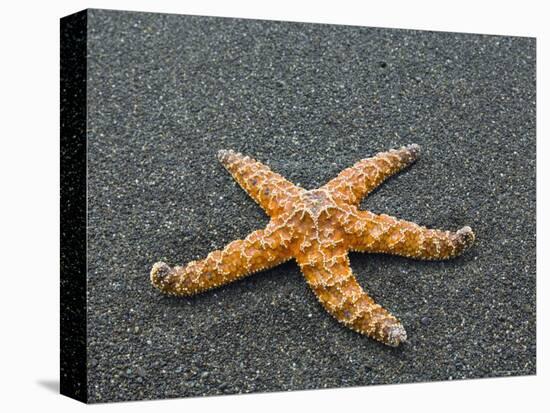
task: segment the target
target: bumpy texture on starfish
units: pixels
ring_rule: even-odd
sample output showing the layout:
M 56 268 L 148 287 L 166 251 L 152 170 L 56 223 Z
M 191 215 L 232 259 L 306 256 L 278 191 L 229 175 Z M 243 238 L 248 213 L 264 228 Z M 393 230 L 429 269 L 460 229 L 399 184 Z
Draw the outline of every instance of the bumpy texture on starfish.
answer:
M 151 270 L 151 283 L 164 293 L 183 296 L 191 295 L 223 285 L 251 274 L 277 265 L 294 258 L 297 262 L 309 285 L 324 308 L 338 320 L 350 328 L 391 346 L 397 346 L 406 340 L 406 332 L 402 325 L 393 315 L 376 303 L 357 283 L 349 264 L 348 251 L 362 251 L 374 253 L 387 253 L 419 259 L 436 260 L 455 257 L 473 244 L 475 238 L 472 229 L 466 226 L 456 232 L 429 229 L 406 221 L 357 209 L 360 201 L 387 178 L 414 162 L 419 155 L 420 147 L 415 144 L 392 150 L 358 162 L 318 189 L 306 190 L 293 184 L 261 163 L 233 151 L 222 150 L 217 154 L 220 161 L 242 187 L 265 211 L 272 218 L 265 229 L 254 231 L 244 239 L 231 242 L 224 249 L 211 252 L 204 260 L 191 262 L 184 266 L 171 268 L 163 262 L 156 263 Z

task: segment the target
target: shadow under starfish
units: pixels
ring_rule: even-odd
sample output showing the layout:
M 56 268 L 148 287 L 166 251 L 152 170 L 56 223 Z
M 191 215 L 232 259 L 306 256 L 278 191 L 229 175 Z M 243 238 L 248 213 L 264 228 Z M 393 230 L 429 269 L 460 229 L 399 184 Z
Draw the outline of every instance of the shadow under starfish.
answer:
M 259 271 L 275 266 L 294 258 L 297 262 L 309 285 L 324 308 L 338 320 L 350 328 L 391 346 L 397 346 L 407 338 L 405 329 L 395 316 L 375 302 L 358 284 L 351 270 L 348 255 L 349 251 L 393 254 L 417 259 L 432 260 L 449 259 L 460 254 L 473 244 L 475 237 L 471 228 L 467 226 L 455 232 L 430 229 L 383 214 L 379 215 L 358 209 L 360 201 L 386 179 L 414 162 L 419 157 L 420 147 L 414 144 L 402 148 L 388 151 L 358 162 L 321 187 L 313 190 L 306 190 L 293 184 L 258 161 L 230 150 L 220 150 L 217 157 L 239 184 L 265 211 L 272 218 L 264 229 L 252 232 L 244 239 L 231 242 L 224 249 L 211 252 L 205 259 L 172 268 L 163 262 L 155 263 L 150 274 L 152 284 L 165 294 L 182 296 L 191 295 L 223 285 Z

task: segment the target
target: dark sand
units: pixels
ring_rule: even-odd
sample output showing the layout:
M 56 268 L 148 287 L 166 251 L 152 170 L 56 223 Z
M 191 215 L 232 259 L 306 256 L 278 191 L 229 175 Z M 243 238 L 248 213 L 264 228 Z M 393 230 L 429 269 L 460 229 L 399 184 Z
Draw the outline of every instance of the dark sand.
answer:
M 92 402 L 320 388 L 534 374 L 536 361 L 535 293 L 535 39 L 521 38 L 103 11 L 89 12 L 88 121 L 89 262 L 88 283 L 89 396 Z M 149 285 L 149 270 L 156 260 L 181 265 L 267 224 L 263 211 L 242 191 L 215 158 L 218 149 L 229 148 L 251 155 L 305 188 L 316 188 L 359 159 L 409 143 L 421 144 L 423 156 L 415 166 L 390 180 L 363 202 L 361 207 L 438 228 L 455 230 L 469 224 L 477 235 L 476 245 L 461 258 L 445 262 L 423 262 L 383 255 L 351 254 L 351 264 L 360 282 L 372 296 L 402 319 L 410 340 L 395 350 L 343 327 L 325 312 L 307 286 L 294 261 L 193 298 L 166 298 Z

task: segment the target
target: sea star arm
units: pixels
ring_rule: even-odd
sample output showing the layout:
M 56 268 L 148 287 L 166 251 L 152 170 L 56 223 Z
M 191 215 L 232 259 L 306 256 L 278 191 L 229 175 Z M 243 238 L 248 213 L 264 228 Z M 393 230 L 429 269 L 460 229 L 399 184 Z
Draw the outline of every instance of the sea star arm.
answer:
M 389 312 L 373 300 L 361 287 L 352 273 L 346 251 L 333 251 L 321 249 L 298 260 L 301 269 L 309 285 L 324 308 L 339 321 L 356 332 L 367 335 L 390 346 L 397 346 L 406 340 L 406 333 L 401 323 Z
M 338 198 L 344 202 L 353 205 L 358 205 L 362 199 L 389 177 L 393 175 L 411 164 L 418 158 L 420 151 L 420 146 L 413 144 L 401 148 L 379 153 L 373 157 L 361 160 L 351 167 L 344 170 L 336 177 L 322 187 L 328 189 L 333 195 L 333 197 Z
M 288 238 L 284 228 L 273 230 L 271 223 L 266 229 L 254 231 L 244 239 L 231 242 L 222 250 L 213 251 L 203 260 L 190 262 L 184 266 L 177 266 L 173 268 L 162 262 L 155 263 L 151 272 L 151 281 L 154 286 L 166 294 L 182 296 L 191 295 L 223 285 L 260 271 L 282 263 L 292 258 L 287 247 Z
M 230 150 L 220 150 L 218 153 L 218 159 L 231 174 L 243 189 L 272 217 L 276 216 L 283 212 L 290 204 L 292 197 L 301 193 L 305 190 L 298 187 L 293 184 L 280 175 L 272 171 L 265 165 L 249 157 Z
M 350 249 L 375 253 L 385 253 L 426 260 L 440 260 L 452 258 L 459 255 L 472 245 L 475 239 L 475 235 L 470 227 L 466 226 L 455 232 L 429 229 L 407 221 L 398 219 L 384 214 L 378 215 L 365 211 L 358 211 L 358 213 L 351 217 L 348 228 L 350 235 Z

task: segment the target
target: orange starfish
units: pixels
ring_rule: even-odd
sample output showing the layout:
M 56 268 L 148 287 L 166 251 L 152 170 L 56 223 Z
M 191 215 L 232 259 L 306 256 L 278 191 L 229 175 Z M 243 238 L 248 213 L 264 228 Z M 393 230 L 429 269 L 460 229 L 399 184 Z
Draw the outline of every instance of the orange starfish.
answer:
M 318 189 L 308 190 L 296 186 L 261 163 L 233 151 L 222 150 L 217 154 L 220 161 L 242 187 L 265 211 L 272 218 L 265 229 L 254 231 L 244 239 L 231 242 L 224 249 L 211 252 L 205 259 L 172 268 L 162 262 L 155 263 L 151 272 L 151 283 L 164 293 L 183 296 L 194 294 L 220 286 L 254 273 L 277 265 L 294 258 L 297 262 L 309 285 L 324 308 L 338 320 L 350 328 L 391 346 L 397 346 L 406 340 L 406 331 L 398 320 L 369 296 L 356 281 L 349 264 L 348 251 L 362 251 L 374 253 L 387 253 L 418 259 L 435 260 L 455 257 L 472 245 L 475 237 L 471 228 L 467 226 L 455 232 L 430 229 L 385 215 L 380 215 L 357 209 L 361 199 L 382 183 L 387 178 L 414 162 L 419 154 L 420 147 L 414 144 L 395 150 L 391 150 L 358 162 Z

